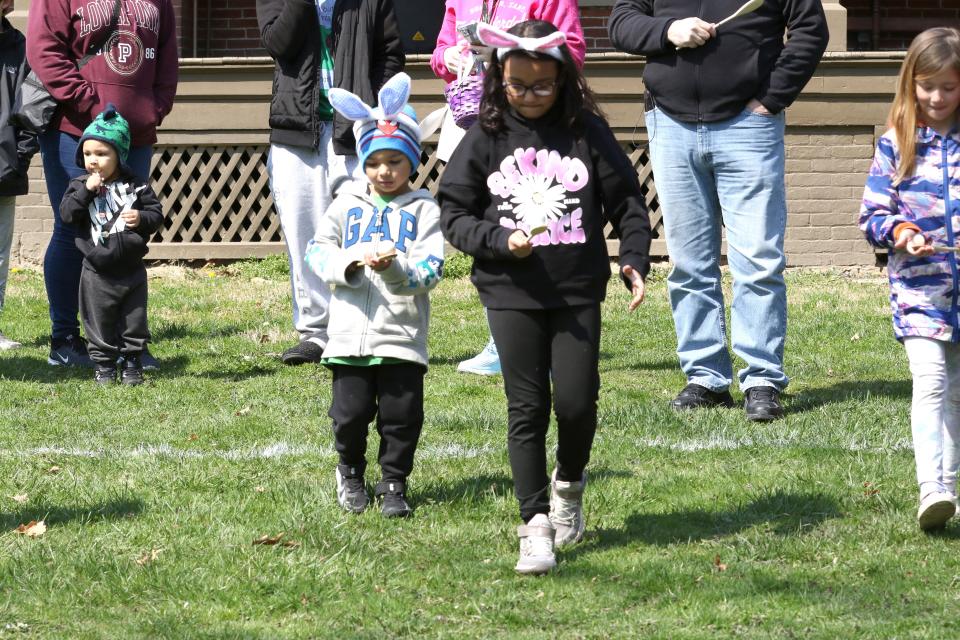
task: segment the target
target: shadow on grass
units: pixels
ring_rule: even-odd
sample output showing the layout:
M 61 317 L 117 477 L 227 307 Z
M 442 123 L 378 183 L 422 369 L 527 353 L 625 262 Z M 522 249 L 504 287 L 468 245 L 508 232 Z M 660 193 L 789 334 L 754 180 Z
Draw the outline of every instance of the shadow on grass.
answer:
M 188 339 L 220 338 L 238 335 L 250 330 L 252 328 L 234 324 L 211 327 L 207 325 L 188 324 L 174 321 L 161 323 L 155 329 L 151 329 L 153 343 L 163 342 L 167 340 Z
M 793 493 L 778 492 L 755 499 L 726 511 L 685 510 L 668 513 L 634 513 L 628 516 L 624 528 L 595 530 L 586 543 L 571 550 L 571 555 L 602 548 L 624 546 L 637 542 L 653 545 L 666 545 L 679 544 L 732 535 L 761 524 L 768 524 L 770 533 L 781 536 L 802 535 L 826 520 L 842 516 L 838 503 L 833 498 L 817 493 Z
M 67 380 L 93 379 L 93 369 L 78 367 L 52 366 L 47 363 L 45 355 L 40 358 L 23 355 L 15 355 L 17 356 L 0 358 L 0 377 L 11 380 L 19 380 L 49 383 L 55 383 Z
M 421 485 L 416 488 L 414 500 L 418 503 L 439 503 L 462 502 L 472 503 L 486 501 L 492 496 L 513 495 L 513 480 L 505 474 L 484 474 L 467 478 L 463 478 L 455 482 L 440 481 L 426 485 Z
M 15 528 L 20 524 L 43 520 L 47 526 L 59 525 L 74 522 L 89 524 L 101 521 L 119 520 L 139 515 L 144 509 L 144 503 L 138 499 L 125 499 L 100 503 L 92 505 L 71 507 L 55 505 L 46 505 L 40 504 L 26 506 L 13 513 L 0 512 L 0 525 L 6 530 Z
M 873 397 L 897 399 L 909 399 L 912 395 L 912 382 L 908 380 L 873 380 L 860 382 L 852 381 L 843 381 L 827 387 L 808 389 L 794 395 L 786 396 L 791 400 L 787 406 L 788 412 L 795 413 L 814 410 L 827 405 L 851 400 L 866 401 Z

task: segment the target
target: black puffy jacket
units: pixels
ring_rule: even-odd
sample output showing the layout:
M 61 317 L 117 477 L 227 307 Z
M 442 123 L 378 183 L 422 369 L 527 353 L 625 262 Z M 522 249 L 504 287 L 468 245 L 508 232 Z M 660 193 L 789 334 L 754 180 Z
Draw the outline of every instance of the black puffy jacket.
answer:
M 827 45 L 829 35 L 821 0 L 766 0 L 760 8 L 719 28 L 716 36 L 700 47 L 677 49 L 667 38 L 667 30 L 674 21 L 692 17 L 715 23 L 733 13 L 743 4 L 743 0 L 618 0 L 611 12 L 608 26 L 611 43 L 622 51 L 646 56 L 644 83 L 660 108 L 678 120 L 689 122 L 714 122 L 728 119 L 739 114 L 751 99 L 756 99 L 772 113 L 778 113 L 791 104 L 812 76 Z M 784 30 L 789 36 L 784 44 Z
M 257 13 L 262 43 L 276 63 L 270 112 L 271 143 L 316 148 L 319 143 L 321 124 L 318 111 L 320 88 L 320 29 L 315 0 L 257 0 Z M 403 70 L 405 60 L 392 0 L 337 0 L 333 14 L 332 42 L 327 42 L 333 51 L 335 86 L 355 93 L 370 105 L 375 105 L 377 92 L 390 77 Z M 336 113 L 334 123 L 334 149 L 340 155 L 355 155 L 355 142 L 352 130 L 353 122 Z
M 0 196 L 14 196 L 28 193 L 29 187 L 27 172 L 32 157 L 39 149 L 39 143 L 36 135 L 26 130 L 18 128 L 9 123 L 9 118 L 18 105 L 18 90 L 29 71 L 26 61 L 25 48 L 26 44 L 24 36 L 5 19 L 2 20 L 4 29 L 0 34 Z

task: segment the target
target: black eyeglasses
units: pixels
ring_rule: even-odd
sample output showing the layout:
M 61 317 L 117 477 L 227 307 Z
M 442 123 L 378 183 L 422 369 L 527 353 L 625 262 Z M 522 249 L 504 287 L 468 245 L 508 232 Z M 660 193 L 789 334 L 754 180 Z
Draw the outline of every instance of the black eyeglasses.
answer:
M 539 84 L 528 86 L 521 83 L 510 83 L 504 82 L 503 86 L 507 94 L 511 97 L 521 99 L 525 97 L 528 91 L 532 92 L 536 97 L 547 97 L 553 95 L 559 83 L 555 81 L 547 83 Z

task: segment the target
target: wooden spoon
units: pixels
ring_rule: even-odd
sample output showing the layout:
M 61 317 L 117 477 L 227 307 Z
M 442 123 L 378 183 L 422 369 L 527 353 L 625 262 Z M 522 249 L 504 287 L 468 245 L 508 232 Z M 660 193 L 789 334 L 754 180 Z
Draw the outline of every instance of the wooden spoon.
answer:
M 748 0 L 735 12 L 731 15 L 716 24 L 716 28 L 718 28 L 729 21 L 752 12 L 763 6 L 764 0 Z

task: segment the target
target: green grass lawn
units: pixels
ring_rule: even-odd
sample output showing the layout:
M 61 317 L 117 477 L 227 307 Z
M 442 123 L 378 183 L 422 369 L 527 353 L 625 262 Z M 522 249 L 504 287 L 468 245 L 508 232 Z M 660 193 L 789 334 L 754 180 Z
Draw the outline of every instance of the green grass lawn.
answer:
M 665 404 L 682 386 L 662 270 L 654 271 L 644 307 L 628 315 L 626 289 L 613 282 L 604 310 L 600 420 L 585 503 L 588 527 L 585 542 L 560 554 L 557 572 L 541 578 L 515 576 L 517 512 L 505 449 L 505 403 L 500 380 L 458 375 L 454 365 L 483 346 L 487 331 L 474 289 L 467 279 L 446 279 L 434 294 L 430 369 L 426 379 L 426 422 L 409 493 L 417 512 L 409 521 L 385 521 L 375 509 L 355 517 L 336 506 L 329 419 L 330 374 L 320 367 L 284 368 L 277 355 L 292 342 L 289 291 L 281 259 L 196 270 L 164 267 L 150 280 L 153 351 L 165 365 L 142 388 L 95 388 L 91 373 L 46 365 L 48 320 L 41 274 L 26 269 L 12 274 L 0 327 L 26 347 L 0 355 L 0 637 L 61 638 L 308 638 L 465 637 L 488 638 L 960 638 L 960 524 L 935 535 L 922 535 L 915 524 L 916 492 L 909 426 L 910 381 L 903 349 L 892 339 L 885 282 L 879 274 L 789 273 L 790 313 L 787 365 L 792 378 L 785 421 L 749 424 L 740 409 L 674 414 Z M 48 530 L 34 539 L 13 530 L 33 520 L 44 520 Z M 253 540 L 282 533 L 281 545 L 254 545 Z

